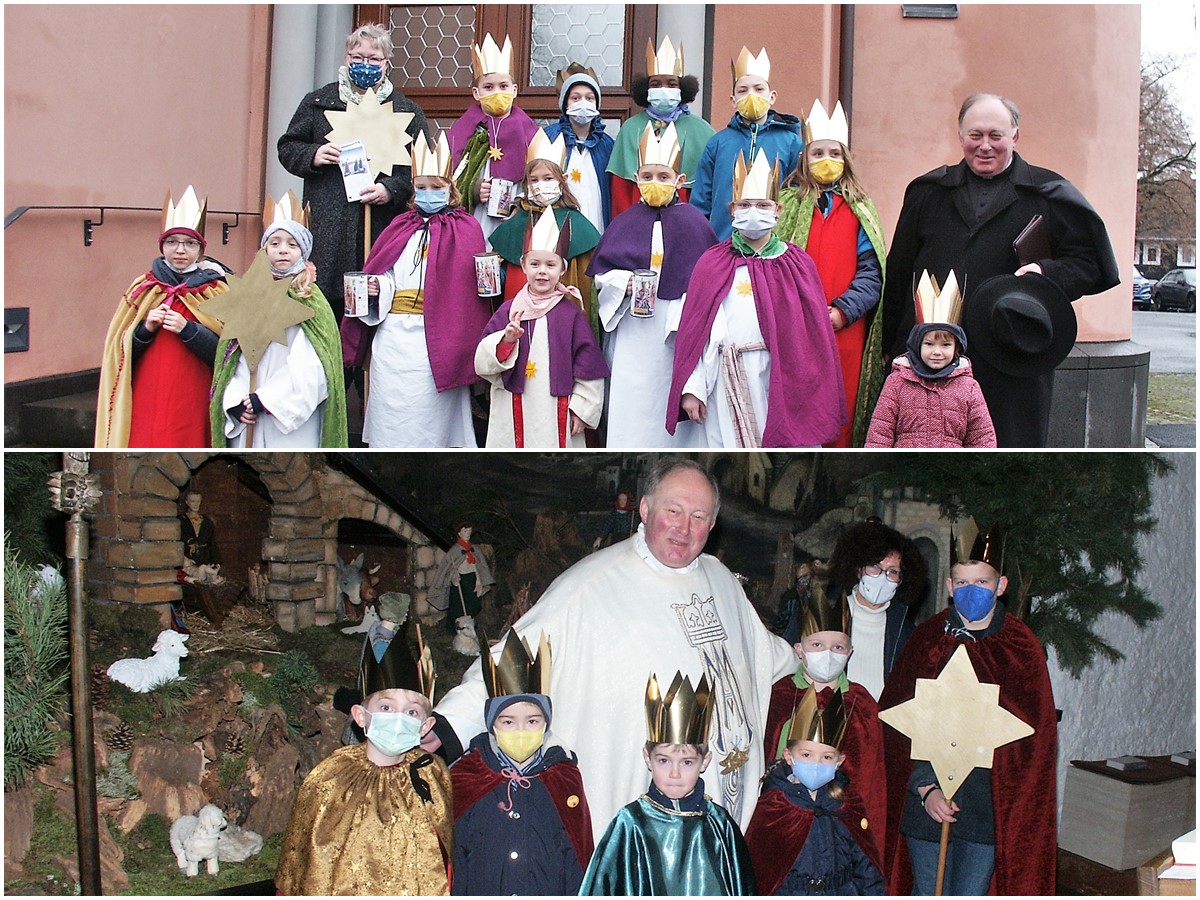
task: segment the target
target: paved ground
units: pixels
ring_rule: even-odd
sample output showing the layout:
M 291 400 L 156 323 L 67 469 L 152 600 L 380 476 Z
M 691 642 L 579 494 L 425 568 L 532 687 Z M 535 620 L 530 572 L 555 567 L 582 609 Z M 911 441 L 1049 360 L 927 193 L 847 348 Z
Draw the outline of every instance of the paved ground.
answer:
M 1150 366 L 1151 373 L 1196 373 L 1196 313 L 1133 311 L 1132 340 L 1151 349 Z

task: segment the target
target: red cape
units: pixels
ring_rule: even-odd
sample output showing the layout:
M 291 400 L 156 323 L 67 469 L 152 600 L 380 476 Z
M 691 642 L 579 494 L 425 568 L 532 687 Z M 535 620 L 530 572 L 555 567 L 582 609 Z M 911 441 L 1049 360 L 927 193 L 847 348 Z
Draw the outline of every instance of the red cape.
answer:
M 757 892 L 764 897 L 773 895 L 795 863 L 808 838 L 814 816 L 811 810 L 802 809 L 791 802 L 782 790 L 769 790 L 760 797 L 745 835 L 757 883 Z M 870 825 L 869 818 L 852 783 L 838 817 L 845 825 L 870 861 L 882 871 L 878 829 Z
M 1056 887 L 1056 779 L 1057 719 L 1044 649 L 1024 622 L 1006 613 L 999 631 L 978 642 L 965 642 L 979 681 L 1000 685 L 999 704 L 1035 729 L 1034 735 L 995 749 L 991 778 L 995 821 L 996 855 L 991 892 L 1000 895 L 1053 895 Z M 943 631 L 949 611 L 945 610 L 915 629 L 888 679 L 879 706 L 885 710 L 913 698 L 916 678 L 936 678 L 960 642 Z M 910 739 L 890 727 L 885 729 L 885 755 L 888 765 L 888 816 L 885 876 L 890 894 L 911 894 L 912 877 L 906 842 L 898 831 L 912 763 Z
M 213 359 L 206 363 L 189 350 L 177 334 L 160 327 L 153 340 L 134 365 L 131 383 L 132 409 L 127 447 L 132 448 L 211 447 L 211 435 L 208 414 L 209 394 L 213 377 Z M 189 321 L 197 321 L 196 316 L 180 301 L 171 307 Z M 189 292 L 198 294 L 212 283 L 199 286 Z
M 887 805 L 887 788 L 882 724 L 878 717 L 878 706 L 868 691 L 859 684 L 852 683 L 842 698 L 847 712 L 847 729 L 841 748 L 846 758 L 841 768 L 849 775 L 852 791 L 860 798 L 870 822 L 880 836 L 884 833 Z M 780 738 L 786 729 L 804 691 L 797 686 L 790 675 L 773 684 L 765 730 L 765 760 L 774 759 Z M 832 695 L 832 688 L 817 693 L 818 706 L 823 710 Z
M 590 813 L 579 770 L 573 762 L 559 762 L 530 777 L 540 779 L 549 793 L 579 860 L 581 869 L 586 870 L 594 849 Z M 451 769 L 455 820 L 481 799 L 503 783 L 505 779 L 487 765 L 479 751 L 475 749 L 457 761 Z
M 698 261 L 691 277 L 676 341 L 672 383 L 667 407 L 666 428 L 673 435 L 678 422 L 688 417 L 682 408 L 683 388 L 705 349 L 718 310 L 730 291 L 737 268 L 743 263 L 748 267 L 760 329 L 771 358 L 766 421 L 763 425 L 762 447 L 813 447 L 834 439 L 848 419 L 835 340 L 815 263 L 802 249 L 788 243 L 786 251 L 776 258 L 742 257 L 727 240 L 708 249 Z

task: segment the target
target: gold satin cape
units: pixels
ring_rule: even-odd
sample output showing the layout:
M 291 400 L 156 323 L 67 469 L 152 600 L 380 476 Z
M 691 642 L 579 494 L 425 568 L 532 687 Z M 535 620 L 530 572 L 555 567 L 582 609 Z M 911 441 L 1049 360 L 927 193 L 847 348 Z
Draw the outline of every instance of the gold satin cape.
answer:
M 366 743 L 339 748 L 314 768 L 301 785 L 289 821 L 275 875 L 276 889 L 284 895 L 449 895 L 447 864 L 453 857 L 453 811 L 451 777 L 444 761 L 416 747 L 395 766 L 379 767 L 366 758 Z M 419 777 L 429 785 L 433 801 L 424 802 L 414 788 L 409 765 L 427 756 L 433 761 L 419 769 Z
M 152 286 L 135 299 L 132 294 L 149 277 L 143 274 L 133 282 L 122 297 L 108 329 L 103 350 L 98 397 L 97 418 L 94 439 L 96 447 L 128 447 L 132 408 L 132 343 L 133 333 L 149 312 L 161 303 L 166 293 L 161 287 Z M 202 302 L 228 291 L 226 282 L 217 282 L 201 291 L 190 291 L 178 297 L 199 322 L 220 335 L 222 324 L 201 310 Z

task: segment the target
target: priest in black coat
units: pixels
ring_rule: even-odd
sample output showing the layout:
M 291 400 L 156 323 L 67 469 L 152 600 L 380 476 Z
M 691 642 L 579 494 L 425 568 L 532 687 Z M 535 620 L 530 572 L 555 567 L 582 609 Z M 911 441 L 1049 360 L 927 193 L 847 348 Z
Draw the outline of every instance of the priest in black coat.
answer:
M 900 355 L 914 320 L 913 286 L 925 269 L 942 284 L 953 269 L 970 308 L 972 292 L 994 275 L 1039 273 L 1059 289 L 1048 303 L 1063 303 L 1106 290 L 1119 283 L 1118 269 L 1104 223 L 1082 194 L 1058 173 L 1028 164 L 1016 152 L 1019 113 L 1013 101 L 991 94 L 976 94 L 965 100 L 959 114 L 959 138 L 965 158 L 956 166 L 941 166 L 909 183 L 888 256 L 884 294 L 884 348 L 891 356 Z M 1053 314 L 1028 303 L 1022 308 L 1002 308 L 984 318 L 999 330 L 999 319 L 1007 314 L 1004 327 L 1012 325 L 1012 333 L 994 335 L 1000 342 L 1013 341 L 1013 364 L 1001 353 L 999 366 L 994 349 L 986 359 L 968 327 L 969 351 L 974 375 L 981 386 L 996 429 L 999 447 L 1046 446 L 1054 363 L 1038 366 L 1043 343 L 1048 344 Z M 1049 252 L 1022 266 L 1012 244 L 1039 214 L 1043 219 Z M 990 350 L 998 342 L 984 340 Z

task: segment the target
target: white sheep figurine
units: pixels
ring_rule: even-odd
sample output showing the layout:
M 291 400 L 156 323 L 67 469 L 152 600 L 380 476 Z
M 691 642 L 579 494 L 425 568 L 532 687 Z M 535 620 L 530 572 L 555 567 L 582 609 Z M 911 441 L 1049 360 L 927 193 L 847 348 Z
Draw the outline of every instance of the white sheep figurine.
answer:
M 169 629 L 161 631 L 153 647 L 154 655 L 148 658 L 127 658 L 115 661 L 107 670 L 108 677 L 139 693 L 148 692 L 166 682 L 185 679 L 179 675 L 180 659 L 189 655 L 185 643 L 189 636 Z
M 373 625 L 381 621 L 379 615 L 372 606 L 367 606 L 364 610 L 363 620 L 360 623 L 340 629 L 342 633 L 346 634 L 367 633 Z
M 200 809 L 198 816 L 183 816 L 176 820 L 170 828 L 170 843 L 180 870 L 190 877 L 198 876 L 199 862 L 206 861 L 208 875 L 219 874 L 218 850 L 219 836 L 228 823 L 225 816 L 217 806 L 209 804 Z
M 480 655 L 480 648 L 475 627 L 474 618 L 465 615 L 455 619 L 456 633 L 452 641 L 452 646 L 454 650 L 463 655 L 474 656 Z

